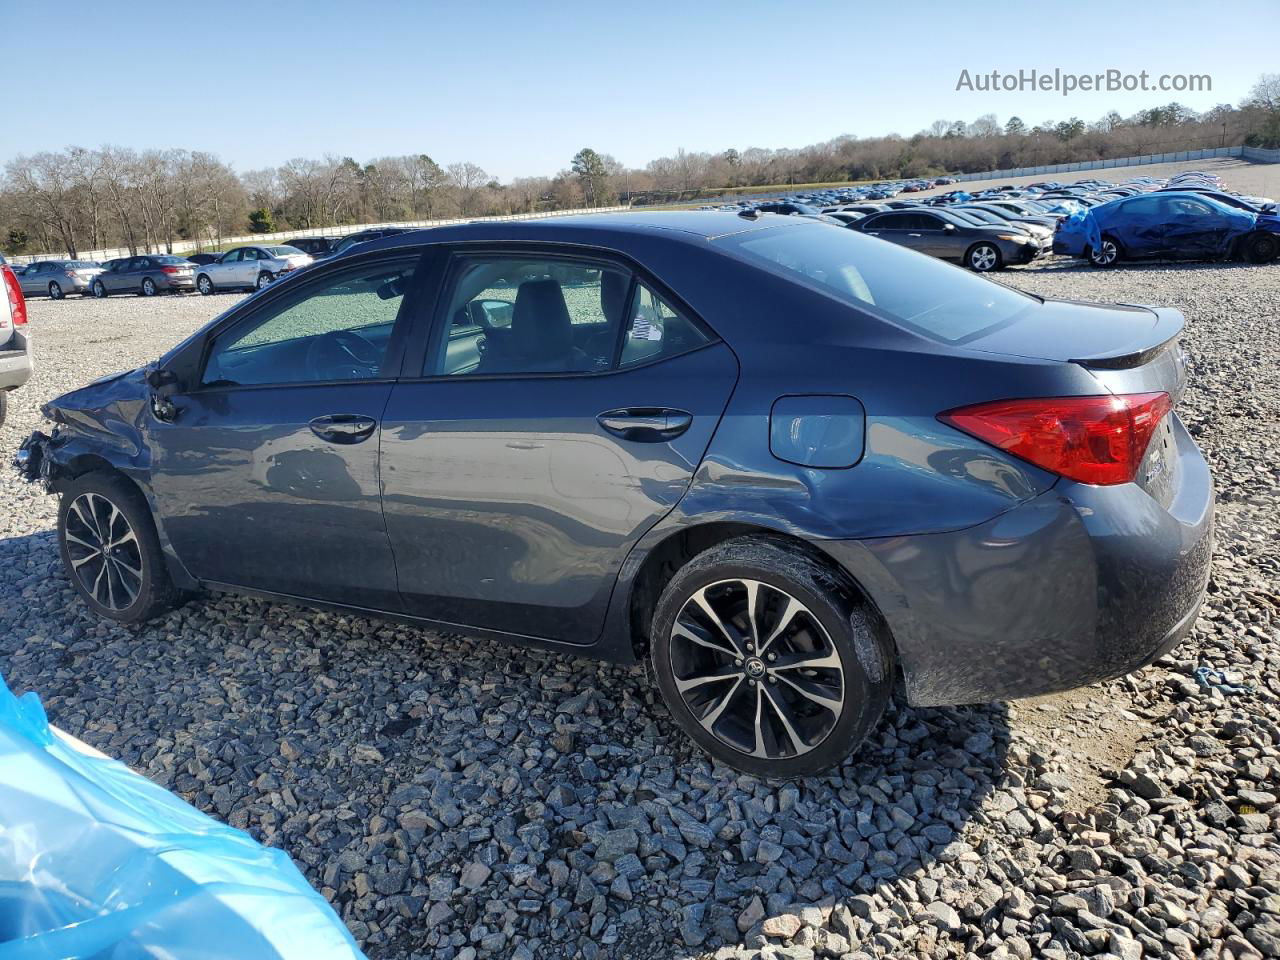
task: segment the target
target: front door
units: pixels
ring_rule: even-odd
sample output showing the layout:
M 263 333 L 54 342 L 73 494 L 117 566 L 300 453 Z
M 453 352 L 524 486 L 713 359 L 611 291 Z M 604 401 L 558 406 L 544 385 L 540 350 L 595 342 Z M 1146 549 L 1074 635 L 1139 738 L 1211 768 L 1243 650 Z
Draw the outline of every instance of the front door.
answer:
M 375 257 L 324 271 L 243 311 L 214 333 L 197 387 L 173 399 L 178 411 L 170 423 L 154 421 L 153 485 L 169 539 L 190 573 L 203 580 L 319 600 L 394 611 L 400 607 L 394 566 L 382 514 L 378 481 L 380 420 L 391 391 L 392 339 L 416 260 L 402 255 Z
M 680 500 L 705 450 L 736 382 L 737 362 L 728 348 L 648 283 L 613 265 L 536 254 L 457 257 L 449 270 L 421 379 L 403 379 L 394 387 L 384 420 L 382 439 L 383 504 L 406 612 L 437 620 L 583 644 L 596 640 L 620 565 L 633 544 Z

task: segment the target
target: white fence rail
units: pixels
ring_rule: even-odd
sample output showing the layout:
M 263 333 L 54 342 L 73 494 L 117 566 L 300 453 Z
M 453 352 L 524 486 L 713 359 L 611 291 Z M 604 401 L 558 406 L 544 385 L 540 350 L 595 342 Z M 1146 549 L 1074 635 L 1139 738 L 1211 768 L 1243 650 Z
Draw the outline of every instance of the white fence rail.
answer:
M 226 246 L 241 244 L 273 244 L 287 239 L 312 236 L 344 236 L 368 229 L 383 227 L 434 227 L 485 221 L 516 221 L 598 213 L 622 212 L 628 210 L 630 206 L 610 206 L 521 214 L 480 217 L 388 222 L 301 229 L 280 232 L 251 234 L 214 240 L 187 240 L 175 241 L 170 245 L 158 244 L 152 252 L 180 255 L 217 245 Z M 128 248 L 118 247 L 78 252 L 77 259 L 101 261 L 134 255 Z M 63 254 L 40 254 L 8 257 L 10 264 L 18 265 L 40 260 L 61 258 Z M 145 252 L 140 246 L 138 254 Z

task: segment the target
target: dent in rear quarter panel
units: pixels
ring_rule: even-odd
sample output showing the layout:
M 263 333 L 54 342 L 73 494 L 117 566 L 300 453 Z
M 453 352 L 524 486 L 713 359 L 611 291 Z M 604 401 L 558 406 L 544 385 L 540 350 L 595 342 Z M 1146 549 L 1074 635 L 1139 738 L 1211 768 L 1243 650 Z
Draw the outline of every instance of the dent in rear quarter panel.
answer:
M 1011 698 L 1087 683 L 1107 659 L 1097 640 L 1096 569 L 1089 537 L 1075 510 L 1052 491 L 989 521 L 964 530 L 930 535 L 892 537 L 858 542 L 834 541 L 816 543 L 858 579 L 876 604 L 892 631 L 906 682 L 908 699 L 916 705 L 953 704 Z

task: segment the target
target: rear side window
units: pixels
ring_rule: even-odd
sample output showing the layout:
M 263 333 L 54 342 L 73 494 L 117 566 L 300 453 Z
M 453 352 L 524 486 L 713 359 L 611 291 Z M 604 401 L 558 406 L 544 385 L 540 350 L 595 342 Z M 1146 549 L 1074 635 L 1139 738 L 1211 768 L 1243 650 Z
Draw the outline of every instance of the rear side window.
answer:
M 972 340 L 1013 322 L 1039 300 L 944 262 L 916 254 L 906 248 L 849 231 L 799 225 L 737 234 L 717 239 L 716 243 L 736 249 L 748 262 L 837 298 L 853 306 L 938 341 L 955 344 Z

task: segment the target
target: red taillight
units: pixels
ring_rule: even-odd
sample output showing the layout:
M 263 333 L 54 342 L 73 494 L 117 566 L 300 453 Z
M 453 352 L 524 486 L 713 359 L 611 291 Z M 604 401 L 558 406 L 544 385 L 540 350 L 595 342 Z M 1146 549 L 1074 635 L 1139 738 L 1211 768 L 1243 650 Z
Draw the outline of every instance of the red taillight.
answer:
M 955 409 L 939 415 L 940 420 L 1042 468 L 1079 482 L 1096 485 L 1111 485 L 1133 482 L 1153 433 L 1173 405 L 1167 392 L 1138 394 L 1002 400 Z
M 6 265 L 0 265 L 0 273 L 3 277 L 3 282 L 10 306 L 12 324 L 16 326 L 25 325 L 28 321 L 27 308 L 18 280 L 10 267 Z
M 172 266 L 166 266 L 161 268 L 161 272 L 170 275 L 178 274 L 180 272 L 179 268 Z

